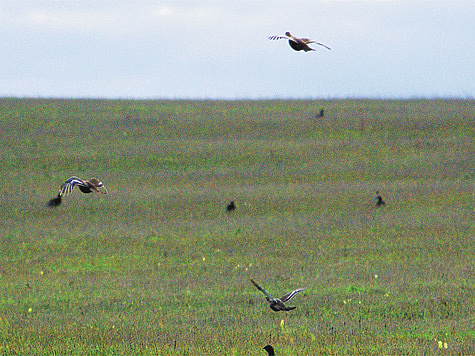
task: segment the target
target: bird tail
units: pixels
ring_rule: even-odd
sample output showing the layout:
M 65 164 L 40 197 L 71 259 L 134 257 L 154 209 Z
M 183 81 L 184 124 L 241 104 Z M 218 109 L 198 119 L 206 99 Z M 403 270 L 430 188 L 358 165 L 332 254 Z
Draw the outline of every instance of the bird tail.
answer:
M 59 194 L 54 198 L 53 198 L 48 202 L 48 206 L 51 207 L 56 207 L 60 205 L 62 201 L 62 199 L 61 194 L 57 193 Z

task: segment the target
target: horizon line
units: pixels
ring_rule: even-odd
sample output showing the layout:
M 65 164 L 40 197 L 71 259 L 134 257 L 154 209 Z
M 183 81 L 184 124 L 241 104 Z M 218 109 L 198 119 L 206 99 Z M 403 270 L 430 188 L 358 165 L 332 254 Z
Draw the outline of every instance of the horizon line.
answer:
M 388 100 L 401 101 L 424 100 L 439 100 L 443 101 L 450 100 L 474 100 L 475 97 L 470 95 L 464 96 L 413 96 L 346 96 L 324 97 L 294 97 L 290 96 L 260 97 L 238 97 L 234 98 L 224 97 L 120 97 L 98 96 L 96 97 L 78 96 L 6 96 L 0 96 L 0 100 L 8 99 L 25 100 L 99 100 L 122 101 L 301 101 L 305 100 L 310 101 L 320 100 L 325 101 L 352 100 L 370 100 L 379 101 Z

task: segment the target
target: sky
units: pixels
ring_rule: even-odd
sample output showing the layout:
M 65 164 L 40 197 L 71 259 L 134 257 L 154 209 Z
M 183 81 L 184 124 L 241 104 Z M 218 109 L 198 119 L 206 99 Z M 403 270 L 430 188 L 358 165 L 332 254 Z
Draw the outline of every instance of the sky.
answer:
M 475 92 L 475 0 L 387 0 L 235 1 L 227 0 L 205 1 L 77 0 L 1 0 L 0 8 L 0 97 L 123 98 L 150 99 L 207 99 L 348 98 L 474 98 Z M 317 45 L 314 52 L 294 52 L 285 40 L 271 41 L 267 36 L 282 35 L 287 31 L 297 36 L 310 38 L 329 46 L 331 51 Z

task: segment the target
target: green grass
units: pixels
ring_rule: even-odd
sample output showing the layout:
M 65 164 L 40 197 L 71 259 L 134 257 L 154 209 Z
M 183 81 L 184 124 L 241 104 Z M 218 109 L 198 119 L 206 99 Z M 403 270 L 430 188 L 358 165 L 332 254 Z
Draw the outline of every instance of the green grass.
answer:
M 475 355 L 475 242 L 474 238 L 475 108 L 474 100 L 376 100 L 172 101 L 0 99 L 0 355 L 266 355 L 262 347 L 271 342 L 278 355 Z M 75 191 L 58 209 L 47 209 L 46 202 L 56 194 L 60 184 L 72 174 L 87 179 L 95 176 L 104 182 L 111 195 L 83 195 Z M 277 295 L 301 286 L 309 288 L 291 301 L 298 308 L 288 313 L 274 313 L 248 279 L 253 278 Z M 376 210 L 372 201 L 376 189 L 383 194 L 388 206 Z M 231 215 L 223 211 L 229 200 L 236 200 L 237 210 Z M 325 109 L 325 118 L 312 117 L 322 105 Z

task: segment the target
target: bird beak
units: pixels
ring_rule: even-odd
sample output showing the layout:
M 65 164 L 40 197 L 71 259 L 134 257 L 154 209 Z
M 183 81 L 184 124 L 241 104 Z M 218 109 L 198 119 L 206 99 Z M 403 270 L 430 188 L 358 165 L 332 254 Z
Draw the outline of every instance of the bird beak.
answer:
M 102 188 L 106 191 L 105 192 L 99 191 L 101 194 L 108 194 L 108 192 L 105 186 L 100 187 Z

